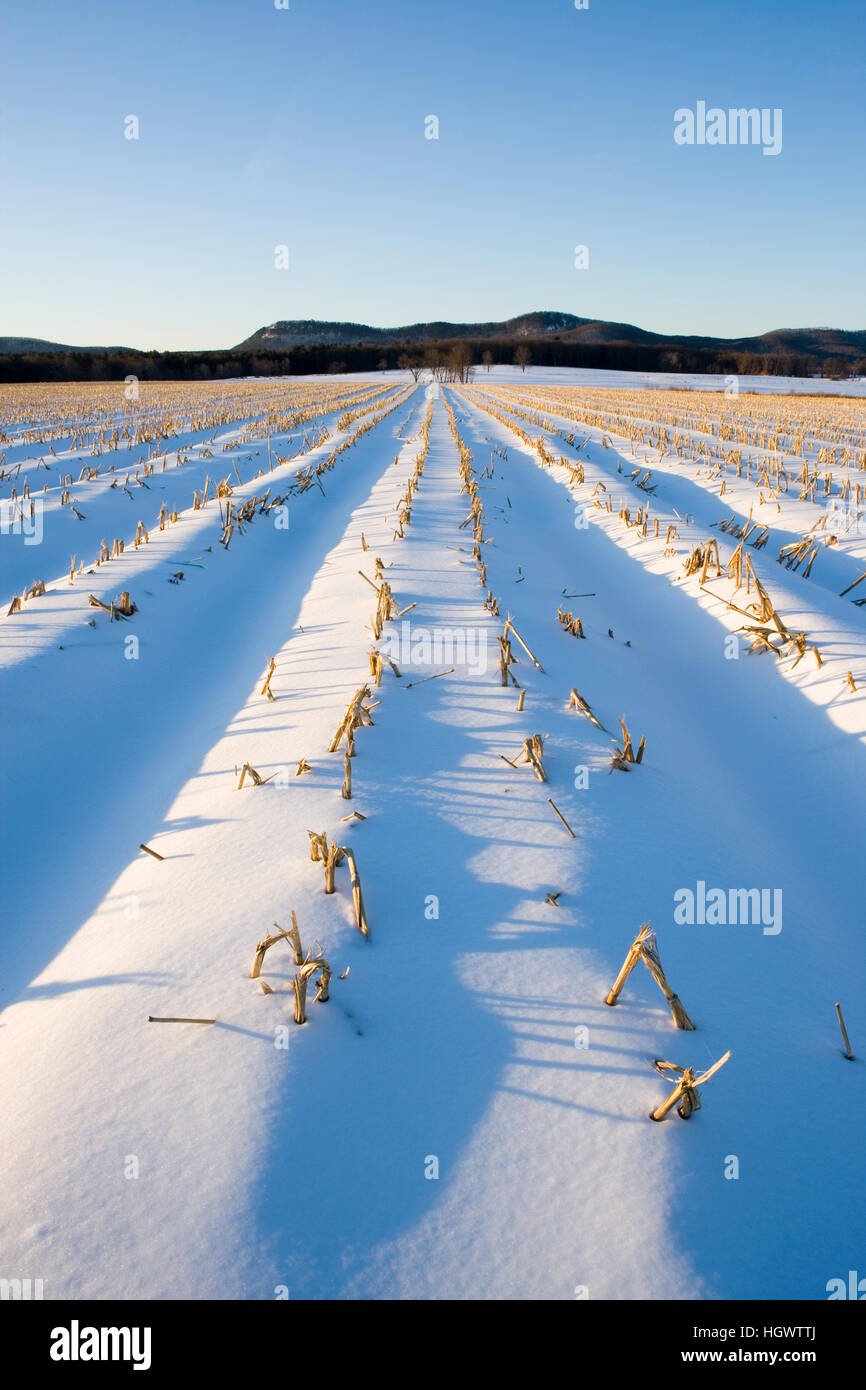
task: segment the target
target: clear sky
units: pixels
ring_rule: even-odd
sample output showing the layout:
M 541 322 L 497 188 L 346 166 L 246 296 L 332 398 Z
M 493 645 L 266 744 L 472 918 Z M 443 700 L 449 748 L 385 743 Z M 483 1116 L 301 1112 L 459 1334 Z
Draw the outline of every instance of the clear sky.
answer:
M 864 167 L 866 6 L 862 0 L 595 0 L 583 11 L 570 0 L 290 0 L 288 10 L 262 0 L 7 0 L 1 11 L 0 332 L 84 344 L 203 348 L 231 346 L 277 318 L 335 318 L 387 325 L 430 319 L 498 319 L 546 307 L 668 331 L 736 336 L 792 326 L 866 328 Z M 766 157 L 759 145 L 676 145 L 673 113 L 703 101 L 710 107 L 782 108 L 782 153 Z M 574 246 L 589 247 L 589 269 L 575 269 Z M 124 118 L 138 116 L 139 140 L 124 138 Z M 425 139 L 425 117 L 438 116 L 439 140 Z M 289 269 L 274 268 L 278 245 L 289 247 Z

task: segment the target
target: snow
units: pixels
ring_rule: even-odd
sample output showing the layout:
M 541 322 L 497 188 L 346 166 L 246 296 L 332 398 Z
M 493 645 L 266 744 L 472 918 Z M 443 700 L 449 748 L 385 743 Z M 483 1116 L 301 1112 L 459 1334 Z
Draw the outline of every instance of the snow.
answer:
M 0 622 L 7 774 L 0 1056 L 3 1275 L 44 1279 L 46 1297 L 560 1299 L 825 1298 L 826 1281 L 856 1266 L 863 1239 L 844 1200 L 862 1184 L 863 1064 L 843 1061 L 833 1003 L 841 998 L 856 1054 L 863 1035 L 862 794 L 866 739 L 866 646 L 861 608 L 837 596 L 840 573 L 856 578 L 863 542 L 820 554 L 809 579 L 775 564 L 776 533 L 801 535 L 817 513 L 788 497 L 756 566 L 782 616 L 819 646 L 824 664 L 724 653 L 737 618 L 682 571 L 693 545 L 716 536 L 726 561 L 734 545 L 711 524 L 752 500 L 732 478 L 724 500 L 688 465 L 648 454 L 661 529 L 688 511 L 671 554 L 601 510 L 577 531 L 574 506 L 600 481 L 639 506 L 630 447 L 582 427 L 583 450 L 544 430 L 551 454 L 584 464 L 587 482 L 577 487 L 484 410 L 488 388 L 511 384 L 529 395 L 548 384 L 638 386 L 631 374 L 493 370 L 470 389 L 444 388 L 472 457 L 485 514 L 487 580 L 503 616 L 485 610 L 442 390 L 426 384 L 336 459 L 322 483 L 290 498 L 288 531 L 260 515 L 223 550 L 215 501 L 132 550 L 127 498 L 108 498 L 126 554 L 68 584 L 64 518 L 47 513 L 38 566 L 49 592 Z M 377 555 L 414 635 L 469 634 L 487 664 L 407 647 L 374 693 L 373 727 L 357 731 L 352 801 L 342 799 L 343 755 L 326 751 L 353 693 L 369 679 L 374 564 Z M 698 883 L 783 890 L 783 928 L 677 924 L 673 894 Z M 256 943 L 295 909 L 305 947 L 320 941 L 334 970 L 329 1004 L 308 1003 L 308 1024 L 292 1024 L 292 952 L 280 941 L 266 955 L 267 996 L 249 976 Z M 638 965 L 614 1010 L 603 1001 L 641 923 L 657 930 L 663 966 L 698 1028 L 679 1033 L 650 974 Z M 730 1048 L 732 1059 L 702 1092 L 703 1109 L 687 1123 L 647 1119 L 668 1092 L 651 1059 L 704 1068 Z M 372 937 L 357 932 L 345 863 L 329 896 L 306 831 L 324 831 L 356 852 Z M 507 612 L 545 671 L 513 644 L 526 708 L 499 682 L 497 638 Z M 404 539 L 394 538 L 396 512 L 421 447 L 420 426 L 432 404 L 429 449 Z M 235 488 L 234 500 L 289 486 L 296 467 L 327 458 L 339 436 L 302 458 Z M 620 714 L 648 753 L 628 774 L 609 771 Z M 547 784 L 506 763 L 533 732 L 543 734 Z M 139 609 L 117 624 L 87 602 L 128 588 Z M 566 708 L 570 688 L 581 690 L 610 734 Z M 555 617 L 560 602 L 583 618 L 585 642 L 566 634 Z M 216 1018 L 214 1026 L 147 1023 L 147 1015 Z M 244 761 L 273 781 L 236 790 Z M 268 654 L 276 657 L 272 703 L 260 695 Z M 20 589 L 20 549 L 5 574 L 4 592 Z M 224 456 L 242 458 L 263 444 L 252 437 Z M 571 840 L 547 800 L 551 797 L 574 830 Z M 198 485 L 183 465 L 185 499 Z
M 735 377 L 729 375 L 622 371 L 612 369 L 531 367 L 525 372 L 517 366 L 492 365 L 489 373 L 483 365 L 476 368 L 476 377 L 479 385 L 487 382 L 520 386 L 548 384 L 585 387 L 653 388 L 658 389 L 723 392 L 735 381 L 739 393 L 826 395 L 863 397 L 866 393 L 866 379 L 834 380 L 820 378 L 786 377 L 742 374 Z

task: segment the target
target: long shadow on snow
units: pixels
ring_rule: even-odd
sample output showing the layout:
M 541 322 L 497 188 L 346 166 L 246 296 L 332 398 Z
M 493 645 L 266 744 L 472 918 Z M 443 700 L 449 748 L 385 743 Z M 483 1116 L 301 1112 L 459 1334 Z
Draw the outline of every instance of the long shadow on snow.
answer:
M 854 926 L 862 900 L 860 831 L 866 756 L 862 739 L 836 731 L 823 710 L 758 656 L 727 662 L 722 655 L 723 626 L 665 577 L 650 573 L 599 526 L 574 534 L 570 493 L 532 460 L 497 421 L 479 416 L 480 428 L 509 445 L 509 463 L 496 465 L 515 507 L 543 517 L 545 545 L 522 592 L 535 612 L 554 611 L 562 581 L 600 592 L 588 641 L 572 644 L 569 660 L 582 692 L 607 723 L 626 706 L 647 732 L 650 779 L 634 773 L 599 780 L 592 794 L 607 814 L 609 831 L 594 849 L 593 881 L 586 887 L 584 910 L 604 937 L 614 971 L 631 931 L 647 918 L 660 932 L 663 960 L 699 1028 L 695 1034 L 668 1033 L 664 1055 L 682 1064 L 707 1063 L 731 1047 L 733 1059 L 707 1090 L 704 1110 L 678 1130 L 680 1198 L 670 1216 L 673 1237 L 724 1298 L 823 1298 L 827 1279 L 853 1266 L 857 1240 L 837 1193 L 858 1190 L 862 1179 L 862 1089 L 841 1061 L 833 1005 L 841 989 L 856 1000 L 866 986 L 861 939 Z M 759 926 L 680 926 L 673 921 L 673 891 L 701 880 L 710 885 L 779 887 L 784 891 L 784 930 L 766 937 Z M 634 637 L 633 650 L 593 643 L 593 632 L 610 624 Z M 740 1159 L 741 1180 L 724 1180 L 727 1155 Z M 555 640 L 551 634 L 545 664 L 555 678 Z M 814 1130 L 817 1114 L 833 1122 L 831 1131 Z M 562 670 L 556 679 L 561 692 L 571 683 Z M 633 991 L 646 999 L 644 982 L 634 979 Z
M 292 503 L 303 510 L 304 525 L 292 528 L 289 550 L 262 517 L 224 553 L 218 545 L 218 519 L 213 522 L 211 567 L 177 599 L 185 605 L 165 624 L 166 610 L 136 615 L 142 659 L 123 661 L 120 636 L 102 682 L 96 654 L 43 651 L 37 659 L 12 667 L 5 675 L 6 700 L 16 691 L 30 718 L 4 748 L 5 789 L 0 830 L 5 847 L 18 846 L 14 872 L 7 864 L 4 892 L 4 930 L 0 939 L 0 1008 L 14 1001 L 97 908 L 147 836 L 172 825 L 165 819 L 180 787 L 198 771 L 205 755 L 235 718 L 247 698 L 265 652 L 278 650 L 290 633 L 314 574 L 343 535 L 351 513 L 362 506 L 382 468 L 383 435 L 377 428 L 341 456 L 331 477 L 340 479 L 326 502 L 315 488 Z M 382 424 L 390 439 L 411 406 L 411 399 Z M 249 592 L 249 602 L 237 603 L 236 588 L 241 581 Z M 159 643 L 164 659 L 149 662 L 148 655 Z M 63 691 L 63 718 L 58 718 L 58 684 Z M 50 857 L 51 873 L 40 871 L 45 856 Z M 37 933 L 25 929 L 32 921 L 40 924 Z
M 393 696 L 375 731 L 380 747 L 356 762 L 356 785 L 369 784 L 371 762 L 379 795 L 388 796 L 387 809 L 375 815 L 376 837 L 355 839 L 365 883 L 389 883 L 389 896 L 376 913 L 377 894 L 367 891 L 372 940 L 354 974 L 353 1013 L 364 1019 L 361 1037 L 347 1029 L 336 1038 L 318 1035 L 274 1105 L 274 1122 L 260 1176 L 256 1226 L 264 1235 L 263 1257 L 295 1297 L 318 1299 L 340 1298 L 351 1278 L 361 1276 L 376 1248 L 411 1228 L 443 1194 L 462 1151 L 516 1054 L 509 1030 L 457 976 L 457 964 L 465 955 L 502 949 L 490 941 L 491 924 L 511 919 L 527 891 L 461 874 L 459 897 L 452 869 L 477 853 L 478 845 L 445 819 L 440 796 L 430 803 L 418 791 L 439 771 L 440 749 L 423 747 L 430 710 L 408 704 L 412 697 L 395 686 Z M 387 751 L 414 745 L 418 748 L 417 781 L 411 785 L 386 778 Z M 479 749 L 469 733 L 453 727 L 446 755 L 455 768 Z M 540 949 L 552 928 L 532 922 L 525 934 L 504 944 L 507 951 Z M 334 1143 L 334 1114 L 353 1113 L 359 1095 L 365 1098 L 363 1120 Z M 579 929 L 554 926 L 557 946 L 578 944 Z M 425 1161 L 430 1154 L 439 1158 L 440 1181 L 425 1180 Z M 435 894 L 439 900 L 439 920 L 425 919 L 425 897 Z M 264 1273 L 260 1287 L 248 1289 L 250 1298 L 274 1296 Z M 385 1035 L 391 1044 L 371 1050 L 369 1043 Z M 531 984 L 525 1002 L 534 1002 Z

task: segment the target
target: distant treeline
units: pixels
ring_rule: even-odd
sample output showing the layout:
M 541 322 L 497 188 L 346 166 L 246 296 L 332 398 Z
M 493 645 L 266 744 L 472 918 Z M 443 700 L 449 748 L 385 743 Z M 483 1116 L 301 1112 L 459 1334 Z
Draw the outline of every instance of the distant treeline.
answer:
M 130 375 L 142 380 L 188 380 L 206 381 L 237 377 L 321 374 L 340 372 L 361 372 L 422 366 L 427 368 L 447 360 L 455 347 L 468 348 L 475 364 L 523 364 L 528 352 L 531 366 L 629 370 L 641 372 L 675 372 L 747 375 L 840 376 L 864 373 L 866 365 L 802 355 L 746 352 L 674 345 L 620 343 L 591 344 L 546 339 L 446 340 L 423 344 L 297 346 L 287 351 L 236 350 L 189 352 L 128 351 L 103 353 L 71 352 L 5 354 L 0 357 L 0 382 L 121 380 Z

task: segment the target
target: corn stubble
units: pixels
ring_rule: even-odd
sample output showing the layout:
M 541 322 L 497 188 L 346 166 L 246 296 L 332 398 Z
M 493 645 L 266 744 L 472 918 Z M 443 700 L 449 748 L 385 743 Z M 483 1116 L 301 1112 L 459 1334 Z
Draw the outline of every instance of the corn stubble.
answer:
M 608 1006 L 616 1006 L 620 994 L 632 971 L 639 961 L 643 962 L 660 988 L 667 1002 L 675 1025 L 682 1030 L 693 1031 L 695 1027 L 683 1005 L 666 978 L 659 955 L 656 935 L 648 924 L 644 924 L 630 947 L 622 967 L 605 1001 Z

